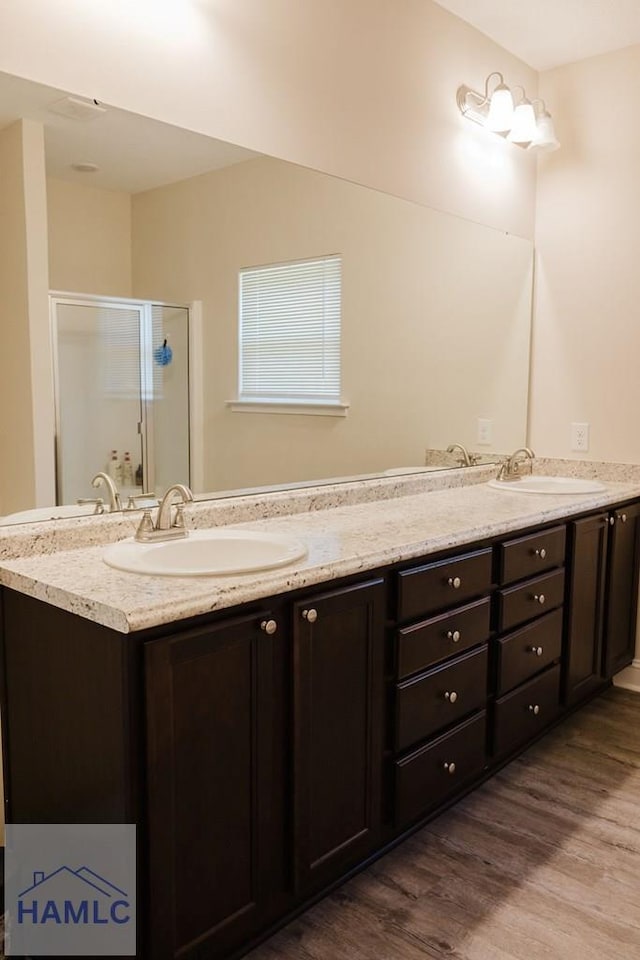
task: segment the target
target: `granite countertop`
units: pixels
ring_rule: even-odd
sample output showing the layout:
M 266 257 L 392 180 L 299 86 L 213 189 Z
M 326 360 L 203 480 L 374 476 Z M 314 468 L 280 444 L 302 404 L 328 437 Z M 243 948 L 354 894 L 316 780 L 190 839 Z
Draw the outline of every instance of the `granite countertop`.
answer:
M 246 521 L 233 527 L 289 534 L 304 541 L 308 548 L 307 558 L 280 570 L 231 576 L 173 577 L 143 575 L 120 572 L 103 563 L 104 543 L 0 560 L 0 584 L 122 632 L 127 633 L 204 614 L 403 561 L 611 505 L 640 495 L 640 481 L 607 482 L 605 492 L 578 495 L 534 495 L 491 489 L 483 483 L 439 489 L 387 499 Z M 190 526 L 203 525 L 196 505 L 188 508 Z M 123 528 L 120 537 L 131 533 Z

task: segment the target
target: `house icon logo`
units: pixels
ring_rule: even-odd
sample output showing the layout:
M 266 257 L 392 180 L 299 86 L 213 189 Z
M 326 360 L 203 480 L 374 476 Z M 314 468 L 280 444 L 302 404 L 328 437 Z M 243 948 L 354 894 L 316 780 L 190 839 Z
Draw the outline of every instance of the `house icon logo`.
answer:
M 47 875 L 40 870 L 33 873 L 33 883 L 17 896 L 16 920 L 18 925 L 47 926 L 74 925 L 93 926 L 116 925 L 121 926 L 131 922 L 131 907 L 127 893 L 86 866 L 74 870 L 64 865 Z
M 9 822 L 6 826 L 4 955 L 8 957 L 104 957 L 135 957 L 139 952 L 139 932 L 136 919 L 138 888 L 136 865 L 137 844 L 135 824 L 17 824 Z

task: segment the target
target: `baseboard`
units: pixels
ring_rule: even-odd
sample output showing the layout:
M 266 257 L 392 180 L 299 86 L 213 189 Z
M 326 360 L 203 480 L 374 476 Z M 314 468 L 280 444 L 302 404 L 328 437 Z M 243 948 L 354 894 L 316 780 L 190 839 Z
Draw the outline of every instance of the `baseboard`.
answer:
M 630 666 L 626 668 L 613 678 L 613 682 L 616 687 L 636 692 L 640 692 L 640 659 L 635 659 Z

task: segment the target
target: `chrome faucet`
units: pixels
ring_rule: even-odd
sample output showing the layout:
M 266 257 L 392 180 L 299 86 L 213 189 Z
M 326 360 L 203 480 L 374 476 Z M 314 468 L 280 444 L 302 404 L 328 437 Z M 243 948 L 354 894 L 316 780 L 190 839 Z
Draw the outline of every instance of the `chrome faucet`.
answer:
M 448 446 L 446 452 L 448 453 L 452 453 L 459 449 L 461 456 L 458 461 L 459 465 L 468 467 L 476 465 L 478 462 L 478 456 L 469 453 L 466 447 L 459 443 L 453 443 Z
M 103 472 L 98 472 L 93 478 L 91 482 L 93 487 L 97 488 L 103 483 L 106 487 L 108 492 L 109 504 L 109 508 L 110 512 L 121 511 L 121 500 L 116 486 L 112 478 L 107 474 Z
M 498 480 L 506 482 L 518 481 L 521 478 L 519 470 L 520 464 L 528 460 L 530 463 L 530 473 L 532 471 L 535 454 L 528 446 L 516 449 L 513 454 L 501 463 L 497 476 Z
M 168 540 L 189 536 L 184 523 L 184 504 L 194 500 L 192 492 L 185 484 L 177 483 L 169 487 L 165 493 L 159 505 L 155 526 L 152 520 L 150 510 L 145 510 L 135 535 L 135 539 L 142 542 Z M 177 504 L 175 516 L 172 521 L 171 513 L 175 494 L 180 494 L 181 502 Z

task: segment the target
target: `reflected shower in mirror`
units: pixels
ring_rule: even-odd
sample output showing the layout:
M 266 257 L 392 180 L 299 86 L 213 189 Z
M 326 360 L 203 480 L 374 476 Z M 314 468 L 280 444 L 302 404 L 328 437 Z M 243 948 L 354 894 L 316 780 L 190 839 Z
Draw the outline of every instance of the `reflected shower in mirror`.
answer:
M 66 297 L 60 294 L 51 298 L 51 310 L 56 410 L 56 468 L 58 504 L 67 504 L 94 497 L 90 481 L 97 472 L 105 471 L 116 483 L 124 504 L 129 497 L 149 492 L 161 495 L 177 476 L 190 483 L 189 450 L 188 308 L 147 302 Z

